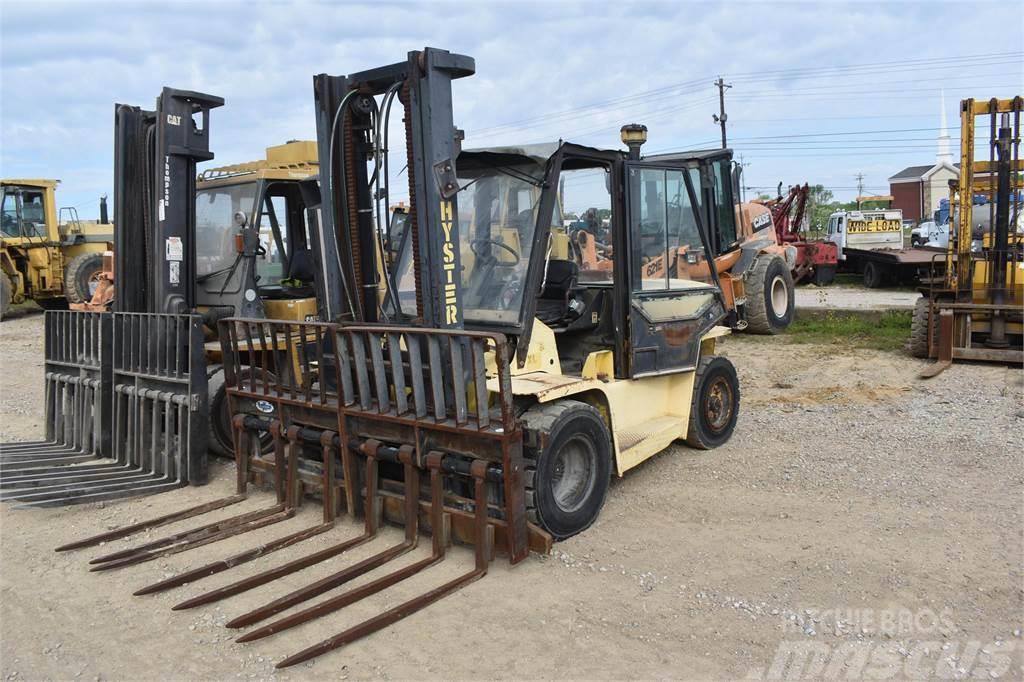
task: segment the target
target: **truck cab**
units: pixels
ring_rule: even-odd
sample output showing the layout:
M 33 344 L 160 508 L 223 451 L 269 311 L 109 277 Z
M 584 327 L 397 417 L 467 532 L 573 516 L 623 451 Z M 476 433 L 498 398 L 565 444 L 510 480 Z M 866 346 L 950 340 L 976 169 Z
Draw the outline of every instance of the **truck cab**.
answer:
M 828 240 L 838 244 L 839 260 L 846 260 L 844 250 L 849 249 L 875 250 L 903 248 L 902 212 L 898 210 L 886 209 L 884 210 L 842 211 L 833 213 L 830 217 L 828 225 Z

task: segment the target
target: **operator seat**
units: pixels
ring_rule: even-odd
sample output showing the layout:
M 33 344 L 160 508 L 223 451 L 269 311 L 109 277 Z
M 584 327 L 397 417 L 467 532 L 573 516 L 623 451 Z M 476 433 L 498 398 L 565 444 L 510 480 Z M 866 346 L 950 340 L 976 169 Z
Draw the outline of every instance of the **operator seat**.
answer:
M 311 249 L 296 249 L 291 256 L 286 281 L 290 284 L 282 284 L 283 293 L 292 298 L 307 298 L 315 295 L 312 286 L 315 276 L 315 271 L 312 253 Z M 301 282 L 299 286 L 292 285 Z
M 564 326 L 581 315 L 584 303 L 576 298 L 579 267 L 574 261 L 558 259 L 550 259 L 547 264 L 546 276 L 543 288 L 538 297 L 536 308 L 536 317 L 548 326 L 555 327 Z

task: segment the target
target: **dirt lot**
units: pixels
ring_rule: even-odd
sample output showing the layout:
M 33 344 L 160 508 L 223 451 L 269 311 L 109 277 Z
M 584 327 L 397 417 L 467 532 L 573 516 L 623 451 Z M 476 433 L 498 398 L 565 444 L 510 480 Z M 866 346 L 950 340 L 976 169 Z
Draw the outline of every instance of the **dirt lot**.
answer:
M 63 510 L 2 510 L 0 671 L 5 679 L 119 679 L 571 678 L 586 679 L 655 678 L 836 677 L 825 667 L 779 668 L 779 652 L 812 650 L 848 676 L 1020 678 L 1021 671 L 1024 408 L 1022 373 L 1005 367 L 959 365 L 927 383 L 915 377 L 922 363 L 897 354 L 736 337 L 724 345 L 741 373 L 744 411 L 730 444 L 706 454 L 675 446 L 614 483 L 599 523 L 582 535 L 557 545 L 552 557 L 534 556 L 513 569 L 499 559 L 488 576 L 444 601 L 372 637 L 298 667 L 276 672 L 273 663 L 427 587 L 432 587 L 470 566 L 468 549 L 385 596 L 254 644 L 235 644 L 225 620 L 380 549 L 400 536 L 397 529 L 341 558 L 209 608 L 171 612 L 171 604 L 358 532 L 348 521 L 331 534 L 180 589 L 154 597 L 131 597 L 132 590 L 207 560 L 316 522 L 312 506 L 291 521 L 206 548 L 111 573 L 88 573 L 85 562 L 96 550 L 55 555 L 52 548 L 71 539 L 225 494 L 231 487 L 231 466 L 216 466 L 212 484 L 143 499 Z M 0 440 L 31 439 L 41 429 L 41 315 L 3 322 Z M 268 504 L 262 494 L 245 506 Z

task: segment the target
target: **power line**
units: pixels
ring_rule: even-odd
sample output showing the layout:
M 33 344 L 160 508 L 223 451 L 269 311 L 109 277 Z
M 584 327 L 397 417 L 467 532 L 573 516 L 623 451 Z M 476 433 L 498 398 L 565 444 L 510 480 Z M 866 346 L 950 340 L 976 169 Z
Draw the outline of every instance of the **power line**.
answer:
M 967 66 L 990 66 L 1016 62 L 999 61 L 991 63 L 977 63 L 977 60 L 990 60 L 996 58 L 1024 56 L 1024 52 L 1010 52 L 898 61 L 856 65 L 841 65 L 816 69 L 794 69 L 748 72 L 733 75 L 734 80 L 742 80 L 747 77 L 756 75 L 795 76 L 809 77 L 816 73 L 821 77 L 829 77 L 863 68 L 897 65 L 908 67 L 901 69 L 886 69 L 887 73 L 935 68 L 941 65 L 962 67 L 968 62 Z M 498 130 L 537 127 L 529 124 L 542 124 L 550 120 L 567 116 L 594 109 L 606 108 L 641 99 L 648 99 L 655 95 L 668 93 L 674 90 L 692 88 L 701 84 L 706 79 L 694 79 L 631 94 L 609 100 L 595 102 L 543 115 L 495 125 L 471 131 L 474 136 L 481 137 Z M 678 96 L 688 92 L 678 92 Z

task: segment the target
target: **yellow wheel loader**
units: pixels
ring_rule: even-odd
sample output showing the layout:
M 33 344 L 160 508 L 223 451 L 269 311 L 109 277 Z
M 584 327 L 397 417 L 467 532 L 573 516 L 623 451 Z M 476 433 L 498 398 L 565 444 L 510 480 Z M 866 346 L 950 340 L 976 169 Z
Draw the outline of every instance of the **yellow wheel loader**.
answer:
M 228 621 L 230 629 L 262 624 L 238 639 L 249 642 L 339 610 L 426 571 L 444 559 L 453 540 L 474 545 L 471 569 L 279 662 L 284 668 L 358 640 L 416 612 L 485 575 L 496 552 L 515 563 L 585 529 L 598 518 L 612 475 L 621 475 L 678 441 L 706 450 L 728 442 L 739 415 L 739 386 L 733 365 L 714 351 L 728 313 L 714 262 L 722 245 L 735 242 L 735 216 L 726 157 L 715 153 L 645 160 L 638 140 L 624 132 L 629 151 L 571 144 L 463 150 L 452 116 L 452 81 L 475 73 L 473 58 L 427 47 L 400 62 L 350 75 L 314 77 L 320 183 L 301 187 L 321 219 L 309 229 L 319 321 L 270 319 L 241 308 L 217 321 L 237 470 L 235 494 L 63 546 L 65 552 L 147 531 L 145 544 L 93 559 L 93 570 L 110 570 L 202 546 L 290 519 L 305 497 L 320 498 L 323 520 L 137 590 L 136 595 L 169 590 L 337 530 L 340 512 L 362 517 L 362 530 L 176 605 L 180 610 L 225 600 L 336 557 L 365 542 L 385 543 L 378 530 L 385 519 L 404 525 L 404 539 Z M 198 255 L 173 242 L 175 223 L 165 226 L 143 295 L 164 303 L 150 312 L 55 320 L 48 339 L 75 334 L 85 340 L 109 337 L 113 359 L 55 348 L 47 362 L 77 369 L 73 404 L 90 406 L 82 416 L 57 410 L 59 424 L 93 424 L 106 395 L 113 452 L 127 452 L 128 477 L 112 483 L 101 474 L 53 472 L 66 485 L 59 497 L 22 497 L 27 504 L 55 504 L 146 492 L 203 479 L 196 448 L 204 439 L 208 414 L 202 328 L 211 318 L 197 313 L 193 273 Z M 208 113 L 220 100 L 198 93 L 165 90 L 152 129 L 129 120 L 119 127 L 120 158 L 136 163 L 126 148 L 160 159 L 158 181 L 187 183 L 196 159 L 208 158 Z M 556 218 L 557 187 L 579 174 L 597 177 L 612 204 L 610 263 L 592 270 Z M 409 207 L 384 221 L 391 194 L 387 152 L 392 119 L 405 122 Z M 271 483 L 275 494 L 266 507 L 154 539 L 152 529 L 238 503 L 260 482 Z M 3 446 L 3 494 L 8 488 L 8 468 L 39 451 Z M 417 550 L 421 529 L 431 532 L 430 550 L 412 562 L 393 560 Z M 51 458 L 85 456 L 67 441 L 52 444 Z M 308 606 L 309 601 L 369 573 L 370 579 Z M 123 143 L 150 138 L 175 155 L 151 154 L 148 146 Z M 152 481 L 147 459 L 132 459 L 135 452 L 157 456 L 159 480 Z M 117 303 L 125 304 L 124 277 L 118 276 Z M 242 289 L 243 301 L 259 301 L 256 289 Z M 171 194 L 164 211 L 184 211 Z M 102 368 L 110 365 L 113 385 L 104 386 Z
M 80 221 L 75 208 L 56 208 L 56 180 L 28 179 L 0 180 L 2 226 L 0 230 L 0 319 L 6 316 L 11 305 L 32 299 L 43 308 L 52 309 L 66 308 L 69 303 L 80 303 L 90 300 L 96 288 L 102 268 L 102 256 L 112 238 L 112 226 L 106 218 L 106 199 L 101 199 L 99 221 Z

